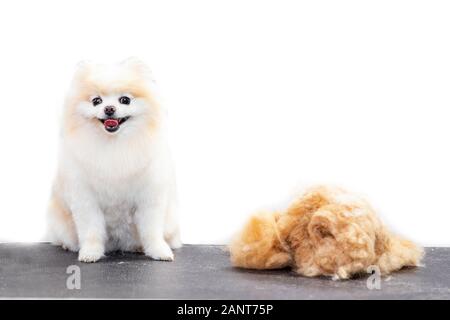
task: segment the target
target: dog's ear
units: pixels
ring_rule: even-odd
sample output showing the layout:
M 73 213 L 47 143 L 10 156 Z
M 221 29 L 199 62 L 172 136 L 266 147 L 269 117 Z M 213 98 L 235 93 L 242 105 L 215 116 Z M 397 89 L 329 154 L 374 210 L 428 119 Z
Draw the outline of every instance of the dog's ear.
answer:
M 121 60 L 121 64 L 126 65 L 145 65 L 145 63 L 140 58 L 133 56 L 127 58 L 122 61 Z
M 121 65 L 125 66 L 132 69 L 141 75 L 149 79 L 153 79 L 152 72 L 151 70 L 145 62 L 140 59 L 136 57 L 129 57 L 121 62 Z
M 76 64 L 73 79 L 74 82 L 79 82 L 86 78 L 88 75 L 94 63 L 92 61 L 88 60 L 81 60 Z
M 76 65 L 76 70 L 81 70 L 87 68 L 88 68 L 94 63 L 90 60 L 83 60 L 79 61 Z

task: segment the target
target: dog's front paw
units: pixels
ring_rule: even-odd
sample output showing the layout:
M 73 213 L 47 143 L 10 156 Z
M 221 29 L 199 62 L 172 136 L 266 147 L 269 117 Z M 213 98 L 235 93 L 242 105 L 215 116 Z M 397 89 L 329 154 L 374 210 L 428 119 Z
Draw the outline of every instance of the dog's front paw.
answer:
M 104 256 L 104 250 L 103 246 L 99 245 L 95 245 L 97 246 L 84 246 L 80 249 L 79 253 L 78 260 L 82 262 L 92 263 L 97 261 Z
M 155 260 L 172 261 L 174 260 L 174 256 L 172 251 L 169 246 L 165 241 L 158 241 L 160 242 L 153 243 L 145 248 L 145 255 L 146 255 Z

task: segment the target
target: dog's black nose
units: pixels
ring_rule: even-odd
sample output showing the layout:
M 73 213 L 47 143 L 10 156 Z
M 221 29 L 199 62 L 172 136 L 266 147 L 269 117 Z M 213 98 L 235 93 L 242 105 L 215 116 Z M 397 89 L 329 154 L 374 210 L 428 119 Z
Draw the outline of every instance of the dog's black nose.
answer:
M 104 109 L 105 114 L 108 116 L 112 116 L 115 112 L 116 111 L 114 106 L 106 106 Z

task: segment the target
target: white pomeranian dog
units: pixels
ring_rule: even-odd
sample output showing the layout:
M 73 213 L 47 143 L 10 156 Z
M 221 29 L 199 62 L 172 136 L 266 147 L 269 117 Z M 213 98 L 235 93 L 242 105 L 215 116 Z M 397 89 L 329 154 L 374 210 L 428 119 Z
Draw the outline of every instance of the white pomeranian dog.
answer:
M 156 96 L 155 86 L 147 66 L 136 59 L 129 59 L 118 64 L 108 65 L 81 63 L 76 72 L 64 106 L 59 165 L 53 188 L 48 214 L 48 234 L 52 243 L 79 253 L 78 260 L 85 262 L 95 262 L 107 252 L 115 250 L 141 252 L 155 260 L 174 260 L 172 249 L 182 246 L 176 214 L 176 190 L 173 166 L 167 140 L 166 115 Z

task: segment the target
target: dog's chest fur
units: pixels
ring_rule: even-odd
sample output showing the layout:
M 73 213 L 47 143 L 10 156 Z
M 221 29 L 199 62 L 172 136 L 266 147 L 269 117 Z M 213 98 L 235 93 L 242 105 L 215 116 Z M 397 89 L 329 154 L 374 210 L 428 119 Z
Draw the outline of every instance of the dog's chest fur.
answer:
M 134 215 L 143 193 L 148 191 L 147 185 L 149 176 L 148 169 L 152 163 L 148 155 L 148 151 L 144 152 L 130 144 L 126 146 L 118 144 L 111 146 L 90 145 L 96 142 L 85 143 L 83 150 L 77 149 L 81 154 L 74 155 L 77 160 L 74 163 L 82 173 L 83 179 L 89 187 L 96 202 L 103 213 L 107 232 L 106 251 L 119 250 L 125 250 L 136 251 L 140 244 L 136 226 L 134 222 Z

